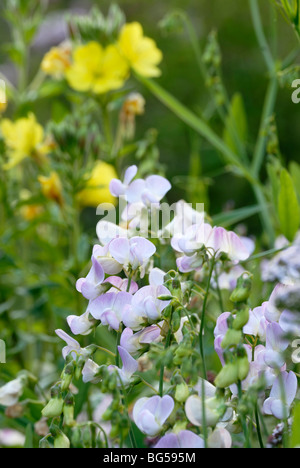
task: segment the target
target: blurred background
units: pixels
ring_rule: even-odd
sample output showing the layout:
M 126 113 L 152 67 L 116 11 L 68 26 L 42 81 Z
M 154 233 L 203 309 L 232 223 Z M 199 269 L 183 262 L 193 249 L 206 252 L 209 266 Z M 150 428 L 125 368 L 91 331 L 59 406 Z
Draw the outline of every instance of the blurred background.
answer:
M 248 2 L 232 0 L 188 0 L 184 1 L 170 0 L 151 2 L 144 0 L 121 0 L 117 3 L 124 10 L 128 21 L 136 20 L 142 23 L 147 34 L 155 39 L 164 54 L 160 84 L 166 88 L 188 107 L 201 114 L 207 92 L 195 62 L 195 56 L 185 31 L 168 34 L 160 27 L 163 18 L 174 9 L 184 9 L 192 21 L 203 47 L 211 30 L 217 30 L 223 58 L 222 68 L 224 81 L 230 98 L 236 91 L 242 94 L 247 114 L 249 130 L 248 145 L 251 154 L 259 126 L 261 112 L 267 81 L 265 65 L 256 41 L 250 16 Z M 204 143 L 178 119 L 143 89 L 147 104 L 145 115 L 139 119 L 137 127 L 138 137 L 144 135 L 146 130 L 152 127 L 158 129 L 158 144 L 161 162 L 165 165 L 167 175 L 173 183 L 172 202 L 182 197 L 188 198 L 188 189 L 189 181 L 186 177 L 190 172 L 190 155 L 198 152 L 197 175 L 201 175 L 209 196 L 205 197 L 206 206 L 211 215 L 228 208 L 237 208 L 254 203 L 252 192 L 245 181 L 233 176 L 224 170 L 223 164 L 218 154 Z M 49 12 L 35 38 L 31 49 L 29 70 L 34 76 L 44 54 L 50 47 L 63 41 L 67 37 L 66 15 L 85 14 L 94 6 L 99 6 L 105 15 L 111 2 L 106 0 L 78 1 L 49 0 Z M 299 107 L 291 102 L 291 87 L 283 87 L 280 91 L 277 105 L 276 114 L 281 151 L 284 161 L 299 160 Z M 270 0 L 260 0 L 265 30 L 274 52 L 282 60 L 297 44 L 297 37 L 280 13 L 274 13 Z M 14 82 L 14 67 L 6 62 L 4 54 L 6 41 L 9 36 L 7 25 L 0 15 L 0 39 L 2 46 L 0 54 L 0 70 Z M 41 122 L 46 123 L 55 111 L 57 104 L 52 98 L 51 102 L 40 101 L 34 110 Z M 251 231 L 259 229 L 259 223 L 256 216 L 250 219 Z M 274 28 L 279 28 L 279 40 L 276 45 L 272 40 Z

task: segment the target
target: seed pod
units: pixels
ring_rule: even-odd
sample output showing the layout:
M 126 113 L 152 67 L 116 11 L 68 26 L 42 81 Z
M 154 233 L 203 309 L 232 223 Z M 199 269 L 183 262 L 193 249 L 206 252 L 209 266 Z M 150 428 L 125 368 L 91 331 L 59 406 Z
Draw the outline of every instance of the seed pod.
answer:
M 239 380 L 238 375 L 238 366 L 237 362 L 232 362 L 234 363 L 229 363 L 225 365 L 216 378 L 214 384 L 215 382 L 216 387 L 221 388 L 225 388 L 235 383 Z
M 221 346 L 224 350 L 225 349 L 232 346 L 237 346 L 240 342 L 242 338 L 242 333 L 240 330 L 228 329 L 224 338 L 221 344 Z
M 236 317 L 233 322 L 233 328 L 236 330 L 242 330 L 244 326 L 248 323 L 249 319 L 249 309 L 250 308 L 246 307 L 239 311 L 238 310 Z
M 249 361 L 247 356 L 243 356 L 245 357 L 239 357 L 237 361 L 238 365 L 238 379 L 241 381 L 245 380 L 247 377 L 249 373 L 250 367 Z
M 250 295 L 252 284 L 252 278 L 249 276 L 245 276 L 245 272 L 237 281 L 237 285 L 230 297 L 230 300 L 235 303 L 246 302 L 248 299 Z

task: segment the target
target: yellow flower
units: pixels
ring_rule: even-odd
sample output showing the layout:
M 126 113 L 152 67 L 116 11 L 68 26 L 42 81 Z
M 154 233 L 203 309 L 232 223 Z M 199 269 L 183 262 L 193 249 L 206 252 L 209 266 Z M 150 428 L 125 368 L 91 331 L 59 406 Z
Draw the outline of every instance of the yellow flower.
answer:
M 87 182 L 85 189 L 81 191 L 78 195 L 78 201 L 81 206 L 97 207 L 101 203 L 107 203 L 116 204 L 116 199 L 111 194 L 109 188 L 110 181 L 114 178 L 118 178 L 116 172 L 113 166 L 104 162 L 98 161 L 95 165 L 93 169 L 90 177 Z
M 35 219 L 40 216 L 43 212 L 44 210 L 42 206 L 40 205 L 25 205 L 21 207 L 20 212 L 20 213 L 24 220 L 29 221 L 31 221 Z
M 161 62 L 163 57 L 162 52 L 158 49 L 154 40 L 144 36 L 141 24 L 137 22 L 132 22 L 134 23 L 125 24 L 121 30 L 118 45 L 119 49 L 124 57 L 126 58 L 131 68 L 141 75 L 147 77 L 155 77 L 160 76 L 161 72 L 157 66 Z
M 0 114 L 5 112 L 7 108 L 7 102 L 1 102 L 0 100 Z
M 73 57 L 73 63 L 66 73 L 67 80 L 72 88 L 78 91 L 91 91 L 97 94 L 105 93 L 122 87 L 128 75 L 129 70 L 127 63 L 114 45 L 110 45 L 104 48 L 96 42 L 91 42 L 85 45 L 77 47 L 74 52 Z
M 45 197 L 49 199 L 54 201 L 60 205 L 64 204 L 63 203 L 62 189 L 62 185 L 59 177 L 57 173 L 52 171 L 49 177 L 41 176 L 38 177 L 38 181 L 40 182 L 42 188 L 42 192 Z
M 71 52 L 72 52 L 70 43 L 65 42 L 60 45 L 56 47 L 51 48 L 49 52 L 45 55 L 41 64 L 41 68 L 45 74 L 52 76 L 55 78 L 59 79 L 64 77 L 67 70 L 71 65 Z
M 44 132 L 42 126 L 38 124 L 34 115 L 30 114 L 27 118 L 18 119 L 15 123 L 5 118 L 0 124 L 0 128 L 3 137 L 8 148 L 9 159 L 8 163 L 4 165 L 4 169 L 11 169 L 27 157 L 32 156 L 38 156 L 39 153 L 45 153 L 46 149 L 41 147 L 44 137 Z

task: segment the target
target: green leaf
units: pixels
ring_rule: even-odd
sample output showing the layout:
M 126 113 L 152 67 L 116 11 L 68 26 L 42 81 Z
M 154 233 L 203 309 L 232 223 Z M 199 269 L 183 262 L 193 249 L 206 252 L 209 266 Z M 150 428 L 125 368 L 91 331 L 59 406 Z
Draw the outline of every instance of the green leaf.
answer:
M 29 423 L 26 428 L 25 435 L 25 441 L 24 448 L 33 448 L 33 431 L 32 424 Z
M 220 225 L 224 227 L 228 227 L 249 218 L 254 215 L 258 214 L 262 211 L 262 207 L 257 205 L 253 205 L 255 206 L 251 206 L 234 210 L 226 213 L 221 213 L 212 217 L 213 223 L 216 225 Z
M 300 213 L 298 201 L 292 178 L 286 169 L 283 169 L 280 176 L 280 190 L 278 200 L 278 211 L 279 219 L 282 231 L 286 238 L 291 242 L 292 242 L 298 230 L 300 222 Z
M 283 168 L 280 162 L 277 158 L 273 157 L 272 157 L 266 166 L 269 179 L 271 185 L 272 195 L 272 199 L 277 213 L 278 210 L 278 198 L 280 190 L 280 175 Z
M 295 189 L 296 189 L 298 195 L 300 198 L 300 165 L 294 161 L 292 161 L 289 166 L 289 170 L 293 180 Z
M 293 421 L 291 434 L 290 443 L 290 447 L 293 448 L 300 447 L 300 403 L 298 403 L 295 407 L 293 417 Z
M 247 124 L 247 120 L 242 96 L 237 92 L 233 97 L 230 106 L 229 112 L 226 118 L 224 131 L 223 138 L 226 144 L 235 154 L 239 154 L 244 151 L 243 146 L 246 142 L 248 133 Z
M 173 96 L 164 89 L 156 82 L 136 74 L 137 79 L 145 85 L 159 100 L 177 116 L 189 126 L 196 131 L 202 136 L 216 149 L 221 152 L 227 163 L 232 165 L 239 169 L 246 179 L 252 183 L 256 183 L 253 178 L 252 174 L 250 172 L 244 165 L 239 158 L 210 127 L 204 120 L 191 111 Z

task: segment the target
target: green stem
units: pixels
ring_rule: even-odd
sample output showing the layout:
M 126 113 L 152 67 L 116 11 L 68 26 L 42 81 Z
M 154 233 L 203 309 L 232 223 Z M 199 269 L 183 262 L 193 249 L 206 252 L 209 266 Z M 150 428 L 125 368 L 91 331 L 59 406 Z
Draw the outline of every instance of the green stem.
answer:
M 202 360 L 202 378 L 206 380 L 207 379 L 206 368 L 204 352 L 203 336 L 205 325 L 205 315 L 207 302 L 209 294 L 210 287 L 213 271 L 215 264 L 215 257 L 213 257 L 211 261 L 211 264 L 208 279 L 207 287 L 203 302 L 201 318 L 201 322 L 199 336 L 199 345 L 200 353 Z
M 261 17 L 257 0 L 249 0 L 251 14 L 254 27 L 257 39 L 264 58 L 268 69 L 271 74 L 275 73 L 274 72 L 274 62 L 273 57 L 264 33 Z
M 270 81 L 267 91 L 266 95 L 263 109 L 258 137 L 254 153 L 254 156 L 252 164 L 252 173 L 254 177 L 258 176 L 260 170 L 262 165 L 265 153 L 267 138 L 266 131 L 265 131 L 270 118 L 272 116 L 276 102 L 278 89 L 278 81 L 276 76 L 273 76 Z
M 246 448 L 251 448 L 251 444 L 250 441 L 248 428 L 246 419 L 245 418 L 242 414 L 241 416 L 241 422 L 245 438 L 246 444 Z M 238 389 L 238 394 L 239 400 L 241 403 L 242 399 L 242 386 L 241 381 L 238 381 L 237 385 Z
M 261 449 L 264 449 L 264 445 L 262 436 L 260 423 L 258 409 L 258 404 L 257 402 L 255 409 L 255 413 L 256 425 L 257 433 L 259 444 Z
M 165 365 L 164 367 L 164 363 L 161 367 L 160 371 L 159 388 L 159 394 L 162 398 L 163 394 L 163 387 L 164 371 Z M 172 318 L 171 318 L 168 332 L 165 345 L 165 350 L 169 347 L 171 338 L 172 330 L 171 326 L 171 322 Z

